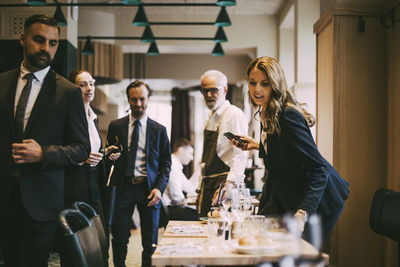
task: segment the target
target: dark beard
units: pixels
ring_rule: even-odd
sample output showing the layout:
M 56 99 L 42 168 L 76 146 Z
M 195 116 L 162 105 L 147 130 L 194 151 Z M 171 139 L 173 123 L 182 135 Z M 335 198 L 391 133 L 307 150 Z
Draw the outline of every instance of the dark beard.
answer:
M 52 60 L 47 52 L 38 52 L 36 53 L 27 55 L 27 59 L 29 64 L 34 67 L 41 70 L 49 66 L 52 62 Z M 43 55 L 47 56 L 46 57 L 46 60 L 45 60 L 39 57 Z
M 137 118 L 141 117 L 143 116 L 145 112 L 145 108 L 139 110 L 137 109 L 132 109 L 131 112 L 132 112 L 134 117 Z

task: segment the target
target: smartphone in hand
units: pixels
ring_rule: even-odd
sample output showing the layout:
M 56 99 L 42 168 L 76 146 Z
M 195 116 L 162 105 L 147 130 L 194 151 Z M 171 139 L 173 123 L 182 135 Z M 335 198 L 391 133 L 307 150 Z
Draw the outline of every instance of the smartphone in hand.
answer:
M 239 147 L 243 147 L 246 143 L 246 141 L 242 140 L 239 136 L 232 134 L 234 133 L 229 132 L 225 132 L 224 135 L 226 137 L 230 140 L 235 139 L 233 140 L 238 141 L 238 145 Z

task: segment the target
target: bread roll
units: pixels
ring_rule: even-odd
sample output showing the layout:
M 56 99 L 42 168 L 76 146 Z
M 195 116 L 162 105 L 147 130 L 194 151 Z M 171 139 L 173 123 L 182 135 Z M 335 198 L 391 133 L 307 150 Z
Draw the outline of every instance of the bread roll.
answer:
M 218 210 L 217 209 L 213 209 L 215 210 L 212 210 L 207 213 L 207 217 L 210 218 L 220 218 L 221 216 Z
M 245 236 L 245 237 L 240 238 L 238 241 L 239 245 L 242 246 L 257 246 L 258 244 L 257 239 L 256 239 L 252 237 Z

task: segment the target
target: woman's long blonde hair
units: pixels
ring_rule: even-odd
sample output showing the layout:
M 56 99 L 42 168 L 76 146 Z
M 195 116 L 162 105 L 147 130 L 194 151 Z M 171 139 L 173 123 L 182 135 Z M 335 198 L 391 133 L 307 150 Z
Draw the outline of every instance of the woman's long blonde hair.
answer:
M 256 68 L 262 71 L 266 76 L 272 89 L 270 101 L 266 109 L 262 111 L 259 105 L 257 113 L 260 113 L 260 117 L 265 131 L 269 134 L 280 133 L 279 116 L 280 112 L 286 107 L 291 107 L 299 111 L 303 115 L 307 122 L 309 127 L 312 127 L 315 123 L 315 119 L 313 115 L 309 113 L 302 107 L 305 104 L 300 104 L 296 99 L 291 91 L 288 89 L 284 73 L 278 61 L 270 57 L 262 57 L 255 59 L 248 65 L 247 72 L 247 77 L 249 77 L 251 71 Z M 251 98 L 251 95 L 249 98 L 252 105 L 258 107 Z

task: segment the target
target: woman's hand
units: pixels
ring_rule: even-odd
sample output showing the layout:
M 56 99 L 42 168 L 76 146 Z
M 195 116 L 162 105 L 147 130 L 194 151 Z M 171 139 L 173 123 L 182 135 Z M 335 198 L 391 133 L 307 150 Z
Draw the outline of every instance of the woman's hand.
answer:
M 113 145 L 110 146 L 106 147 L 105 150 L 105 154 L 108 155 L 108 159 L 114 161 L 118 159 L 120 157 L 121 153 L 120 152 L 116 152 L 114 153 L 110 151 L 119 151 L 119 148 L 117 146 Z
M 248 136 L 243 136 L 237 135 L 239 136 L 241 140 L 244 144 L 243 146 L 240 146 L 239 141 L 237 141 L 234 139 L 230 140 L 232 141 L 230 142 L 238 148 L 244 150 L 242 151 L 246 150 L 259 149 L 259 142 L 256 142 L 252 137 Z

